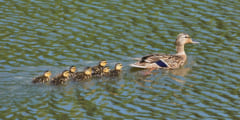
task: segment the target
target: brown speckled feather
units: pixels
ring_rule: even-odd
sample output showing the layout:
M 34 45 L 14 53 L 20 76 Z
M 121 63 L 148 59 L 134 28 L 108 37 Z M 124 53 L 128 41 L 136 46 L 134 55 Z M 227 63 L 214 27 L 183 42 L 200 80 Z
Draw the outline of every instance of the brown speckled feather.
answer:
M 92 76 L 91 75 L 87 75 L 83 72 L 76 72 L 76 74 L 74 78 L 73 79 L 74 81 L 78 81 L 90 79 Z
M 177 68 L 181 66 L 185 63 L 185 59 L 184 56 L 176 55 L 172 55 L 156 54 L 153 54 L 149 55 L 142 57 L 140 61 L 131 65 L 135 66 L 133 65 L 138 66 L 142 66 L 142 68 L 160 68 L 173 69 Z M 167 67 L 162 67 L 155 63 L 158 61 L 161 61 L 167 64 Z
M 64 75 L 59 75 L 57 76 L 53 78 L 52 77 L 51 84 L 59 85 L 57 84 L 63 84 L 68 81 L 69 78 L 67 77 L 62 76 Z
M 103 68 L 105 67 L 103 67 L 99 65 L 92 68 L 93 73 L 92 74 L 97 76 L 101 74 L 103 72 Z
M 76 76 L 76 72 L 69 72 L 69 78 L 74 78 Z
M 32 82 L 35 83 L 44 83 L 48 82 L 50 78 L 43 75 L 35 78 L 34 78 Z
M 111 70 L 109 76 L 114 77 L 115 76 L 119 76 L 121 74 L 121 70 Z

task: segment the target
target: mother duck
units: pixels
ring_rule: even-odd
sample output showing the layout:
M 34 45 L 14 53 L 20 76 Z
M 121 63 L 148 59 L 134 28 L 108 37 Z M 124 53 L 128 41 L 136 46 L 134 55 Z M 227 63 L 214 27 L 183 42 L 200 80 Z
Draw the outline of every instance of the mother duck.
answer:
M 155 69 L 160 68 L 171 69 L 175 69 L 180 67 L 183 66 L 187 59 L 187 56 L 184 50 L 184 45 L 190 43 L 194 44 L 199 42 L 192 41 L 191 37 L 188 34 L 184 33 L 179 33 L 176 40 L 176 49 L 177 53 L 172 55 L 160 54 L 152 54 L 144 56 L 141 58 L 137 58 L 138 62 L 129 65 L 132 67 L 141 68 L 148 68 Z

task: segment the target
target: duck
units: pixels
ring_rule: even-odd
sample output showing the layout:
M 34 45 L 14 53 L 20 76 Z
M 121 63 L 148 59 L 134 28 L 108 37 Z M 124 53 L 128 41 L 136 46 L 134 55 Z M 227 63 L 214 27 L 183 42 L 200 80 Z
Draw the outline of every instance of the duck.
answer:
M 76 66 L 70 66 L 69 69 L 69 77 L 72 78 L 76 75 L 76 69 L 77 71 Z
M 50 79 L 51 73 L 52 75 L 51 71 L 48 71 L 48 70 L 44 72 L 43 75 L 33 78 L 32 82 L 35 83 L 45 83 L 49 81 Z
M 172 54 L 172 55 L 157 53 L 144 56 L 140 58 L 134 59 L 138 61 L 130 65 L 131 67 L 138 68 L 149 68 L 153 70 L 156 69 L 160 68 L 169 69 L 174 69 L 179 68 L 184 65 L 187 59 L 187 56 L 184 50 L 184 45 L 187 44 L 197 44 L 200 42 L 193 41 L 191 37 L 186 33 L 181 33 L 177 35 L 177 38 L 175 43 L 176 45 L 176 54 Z
M 102 74 L 103 72 L 104 67 L 107 65 L 107 61 L 105 60 L 101 60 L 103 61 L 100 61 L 98 65 L 93 67 L 92 68 L 92 75 L 94 76 L 98 76 Z
M 86 67 L 84 71 L 82 72 L 76 72 L 76 74 L 73 78 L 74 81 L 79 81 L 86 80 L 92 78 L 92 68 L 90 67 Z
M 115 76 L 119 76 L 122 70 L 122 66 L 123 67 L 121 63 L 117 63 L 116 62 L 115 67 L 112 71 L 111 69 L 110 72 L 109 76 L 114 77 Z
M 62 73 L 52 78 L 51 83 L 52 84 L 57 85 L 66 83 L 69 79 L 70 74 L 69 71 L 70 70 L 64 70 Z

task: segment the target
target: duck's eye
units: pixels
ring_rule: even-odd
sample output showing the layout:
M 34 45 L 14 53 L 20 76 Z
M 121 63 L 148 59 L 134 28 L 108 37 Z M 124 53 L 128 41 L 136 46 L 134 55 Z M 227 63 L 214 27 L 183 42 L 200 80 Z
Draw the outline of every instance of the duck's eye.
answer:
M 187 36 L 185 36 L 185 38 L 190 38 Z

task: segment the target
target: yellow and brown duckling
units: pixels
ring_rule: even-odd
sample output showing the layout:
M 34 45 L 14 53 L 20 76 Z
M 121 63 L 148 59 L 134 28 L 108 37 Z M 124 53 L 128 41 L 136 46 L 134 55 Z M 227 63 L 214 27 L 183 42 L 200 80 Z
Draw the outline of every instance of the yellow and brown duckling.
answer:
M 104 67 L 107 65 L 107 61 L 103 60 L 104 61 L 100 61 L 98 65 L 93 67 L 92 68 L 92 73 L 93 71 L 92 75 L 95 76 L 99 76 L 100 74 L 100 77 L 103 72 Z
M 103 70 L 100 74 L 96 74 L 92 76 L 94 77 L 100 77 L 109 76 L 110 74 L 110 68 L 107 66 L 106 65 L 103 69 Z
M 178 68 L 182 66 L 183 66 L 187 59 L 187 56 L 184 50 L 184 45 L 190 43 L 194 44 L 199 42 L 192 41 L 191 37 L 188 34 L 184 33 L 179 33 L 177 37 L 175 44 L 176 42 L 176 54 L 171 55 L 161 54 L 152 54 L 144 56 L 141 58 L 137 58 L 138 62 L 129 65 L 132 67 L 141 68 L 148 68 L 155 69 L 159 68 L 172 69 Z
M 110 76 L 119 76 L 122 70 L 122 66 L 123 67 L 121 63 L 118 63 L 116 64 L 114 69 L 110 71 Z
M 104 66 L 103 73 L 102 72 L 101 76 L 109 76 L 110 74 L 110 69 L 107 65 L 105 68 Z
M 86 69 L 82 72 L 76 72 L 76 74 L 73 78 L 74 81 L 79 81 L 86 80 L 92 78 L 92 68 L 90 67 L 86 67 L 88 68 L 84 68 Z
M 71 78 L 75 77 L 76 73 L 76 69 L 77 71 L 76 66 L 70 66 L 69 71 L 69 77 Z
M 49 81 L 50 80 L 51 72 L 49 71 L 45 71 L 43 75 L 39 76 L 34 78 L 32 82 L 35 83 L 45 83 Z
M 61 74 L 58 75 L 53 78 L 52 77 L 51 83 L 56 85 L 61 84 L 63 84 L 69 80 L 69 78 L 70 74 L 68 70 L 64 70 Z

